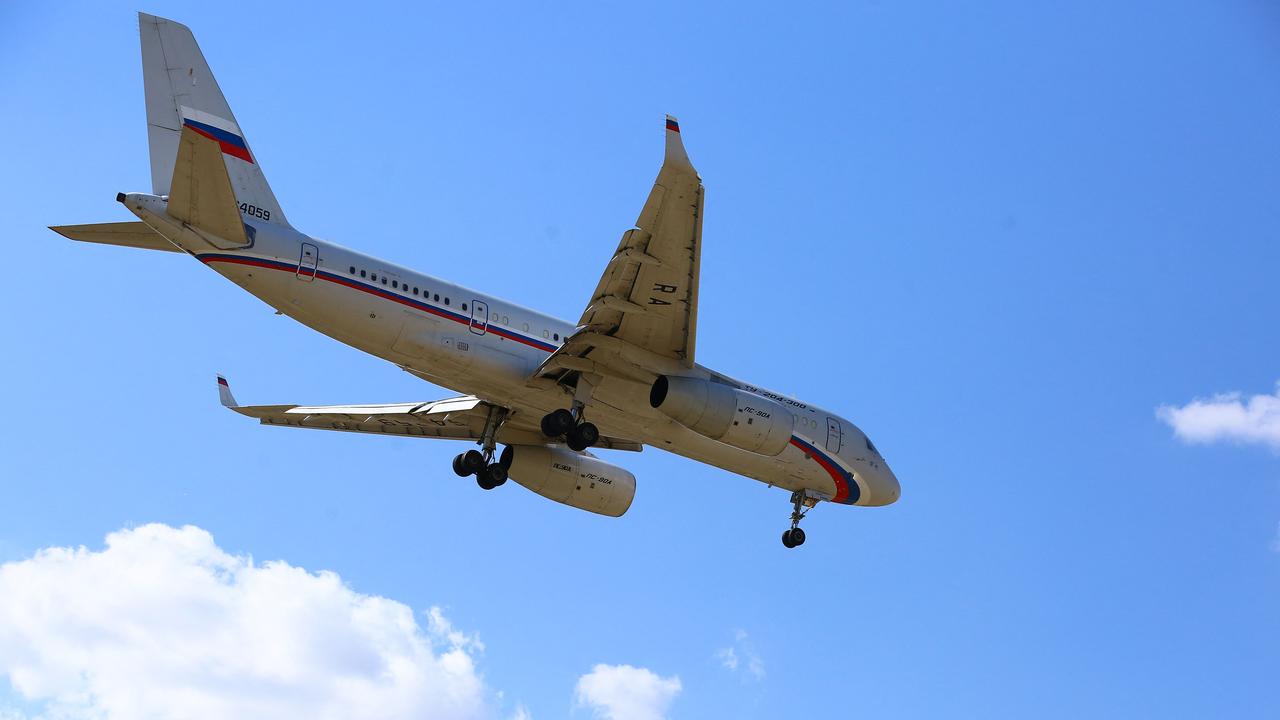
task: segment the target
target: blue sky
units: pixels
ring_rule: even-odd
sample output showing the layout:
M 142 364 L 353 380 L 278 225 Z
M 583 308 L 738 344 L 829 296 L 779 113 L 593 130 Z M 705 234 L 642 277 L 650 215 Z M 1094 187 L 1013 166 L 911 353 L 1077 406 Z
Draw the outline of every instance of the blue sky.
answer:
M 701 363 L 841 411 L 871 434 L 903 482 L 903 500 L 885 509 L 822 506 L 807 519 L 808 544 L 789 552 L 777 541 L 788 511 L 785 493 L 657 451 L 608 455 L 638 475 L 639 495 L 619 521 L 576 512 L 511 486 L 487 494 L 448 471 L 455 444 L 265 429 L 218 407 L 212 376 L 225 372 L 243 403 L 421 401 L 449 394 L 299 326 L 184 257 L 69 243 L 45 225 L 128 220 L 114 193 L 150 188 L 134 4 L 82 3 L 0 5 L 0 129 L 7 140 L 0 190 L 9 200 L 6 348 L 0 359 L 12 416 L 1 441 L 0 556 L 13 577 L 43 548 L 83 546 L 108 563 L 103 537 L 118 531 L 162 556 L 176 544 L 253 560 L 337 575 L 352 595 L 382 597 L 411 609 L 437 655 L 468 658 L 490 717 L 592 717 L 606 711 L 610 668 L 631 665 L 662 717 L 1273 717 L 1280 712 L 1280 431 L 1268 398 L 1280 377 L 1276 291 L 1280 219 L 1280 16 L 1270 3 L 705 4 L 291 5 L 153 3 L 142 9 L 191 25 L 290 220 L 302 230 L 571 319 L 579 314 L 620 234 L 632 223 L 661 161 L 662 114 L 679 115 L 687 147 L 707 186 L 698 349 Z M 27 650 L 0 650 L 0 713 L 40 714 L 58 692 L 33 697 L 13 675 L 24 653 L 53 647 L 33 629 Z M 98 581 L 50 572 L 43 608 L 99 592 Z M 323 650 L 324 623 L 280 637 Z M 452 641 L 430 617 L 432 607 L 457 631 Z

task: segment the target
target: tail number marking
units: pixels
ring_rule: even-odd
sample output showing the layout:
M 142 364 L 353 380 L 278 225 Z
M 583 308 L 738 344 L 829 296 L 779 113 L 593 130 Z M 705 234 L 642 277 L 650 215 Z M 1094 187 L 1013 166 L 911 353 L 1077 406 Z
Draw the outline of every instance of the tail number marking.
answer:
M 269 221 L 270 219 L 270 211 L 247 203 L 241 203 L 239 206 L 240 211 L 250 217 L 254 217 Z

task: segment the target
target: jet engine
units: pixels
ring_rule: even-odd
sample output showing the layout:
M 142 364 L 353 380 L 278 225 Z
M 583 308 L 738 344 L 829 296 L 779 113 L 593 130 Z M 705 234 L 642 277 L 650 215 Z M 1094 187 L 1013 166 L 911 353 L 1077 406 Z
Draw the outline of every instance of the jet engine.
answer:
M 779 455 L 789 444 L 795 421 L 790 411 L 775 401 L 726 385 L 692 377 L 660 376 L 651 388 L 650 405 L 682 425 L 702 435 L 745 450 L 771 456 Z
M 594 457 L 559 447 L 531 445 L 511 445 L 504 449 L 500 461 L 508 470 L 509 477 L 526 488 L 542 496 L 573 507 L 608 516 L 619 517 L 627 511 L 635 495 L 636 481 L 632 473 Z

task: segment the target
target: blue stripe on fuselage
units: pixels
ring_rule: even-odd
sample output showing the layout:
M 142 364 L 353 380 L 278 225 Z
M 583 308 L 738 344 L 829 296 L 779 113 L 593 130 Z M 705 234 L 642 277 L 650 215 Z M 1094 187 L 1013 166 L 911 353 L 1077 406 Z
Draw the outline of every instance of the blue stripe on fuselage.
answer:
M 470 327 L 472 322 L 470 317 L 445 308 L 400 295 L 386 289 L 345 276 L 317 269 L 316 277 L 361 291 L 427 312 L 432 314 Z M 195 255 L 202 263 L 221 262 L 261 267 L 288 272 L 297 272 L 298 264 L 249 256 L 212 253 Z M 555 352 L 557 346 L 536 339 L 507 329 L 488 325 L 487 331 L 548 353 Z

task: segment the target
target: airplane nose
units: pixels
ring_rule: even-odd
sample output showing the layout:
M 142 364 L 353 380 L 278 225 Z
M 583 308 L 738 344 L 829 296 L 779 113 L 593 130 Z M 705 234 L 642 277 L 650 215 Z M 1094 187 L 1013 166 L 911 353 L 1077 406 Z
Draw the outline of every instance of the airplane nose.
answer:
M 872 475 L 870 498 L 867 504 L 871 506 L 885 506 L 896 502 L 900 496 L 900 484 L 891 469 L 882 464 Z

